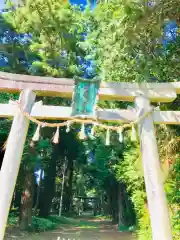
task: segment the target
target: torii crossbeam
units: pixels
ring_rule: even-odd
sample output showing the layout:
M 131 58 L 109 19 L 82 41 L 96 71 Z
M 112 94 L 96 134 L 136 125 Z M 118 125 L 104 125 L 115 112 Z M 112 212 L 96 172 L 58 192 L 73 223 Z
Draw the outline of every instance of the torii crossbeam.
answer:
M 135 83 L 123 83 L 109 82 L 107 83 L 102 83 L 100 88 L 99 95 L 100 99 L 111 100 L 124 101 L 128 101 L 133 102 L 135 97 L 140 94 L 145 96 L 152 102 L 171 102 L 176 98 L 176 94 L 180 94 L 180 82 L 166 83 L 145 83 L 141 84 Z M 39 96 L 48 96 L 59 97 L 72 98 L 74 79 L 61 78 L 43 77 L 26 75 L 12 74 L 8 73 L 0 72 L 0 92 L 7 92 L 11 93 L 20 92 L 25 89 L 31 89 Z
M 180 112 L 176 111 L 154 111 L 139 123 L 139 133 L 145 182 L 152 228 L 153 240 L 172 240 L 172 236 L 169 217 L 168 209 L 160 171 L 160 164 L 155 133 L 154 128 L 154 124 L 180 124 Z M 32 116 L 38 119 L 58 120 L 71 119 L 71 107 L 46 106 L 39 104 L 35 104 L 35 95 L 42 96 L 64 97 L 71 98 L 73 90 L 74 81 L 71 79 L 59 79 L 47 77 L 41 77 L 12 74 L 0 72 L 0 92 L 21 92 L 20 99 L 23 110 L 27 112 Z M 3 240 L 8 215 L 20 164 L 25 141 L 28 129 L 29 121 L 15 105 L 9 104 L 0 104 L 0 117 L 14 117 L 13 123 L 11 129 L 8 139 L 7 146 L 0 174 L 0 181 L 2 185 L 1 189 L 0 206 L 0 240 Z M 150 102 L 171 102 L 175 100 L 180 91 L 180 82 L 172 83 L 146 83 L 142 84 L 132 83 L 102 83 L 100 90 L 100 99 L 124 101 L 134 101 L 137 110 L 140 116 L 149 111 L 150 107 Z M 98 121 L 108 121 L 120 123 L 133 121 L 137 118 L 131 110 L 123 110 L 101 109 L 97 111 Z

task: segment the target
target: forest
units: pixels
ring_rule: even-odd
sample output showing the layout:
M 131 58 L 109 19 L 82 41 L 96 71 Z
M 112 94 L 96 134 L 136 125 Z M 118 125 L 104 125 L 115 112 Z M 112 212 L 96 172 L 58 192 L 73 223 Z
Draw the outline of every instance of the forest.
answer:
M 176 82 L 180 80 L 180 0 L 160 0 L 156 1 L 138 0 L 118 0 L 98 1 L 95 7 L 90 3 L 85 7 L 75 5 L 63 0 L 25 0 L 18 6 L 14 6 L 11 1 L 7 1 L 7 8 L 0 13 L 0 71 L 12 73 L 59 78 L 71 78 L 78 76 L 89 79 L 98 76 L 103 82 Z M 39 232 L 53 229 L 71 216 L 77 218 L 83 213 L 91 211 L 94 216 L 109 218 L 122 231 L 135 231 L 138 240 L 152 240 L 150 221 L 140 151 L 140 141 L 131 142 L 130 131 L 125 132 L 123 142 L 118 142 L 116 133 L 111 134 L 110 144 L 106 145 L 106 132 L 96 129 L 94 136 L 89 125 L 85 127 L 86 140 L 79 140 L 80 126 L 74 126 L 70 129 L 64 128 L 60 129 L 60 139 L 58 144 L 53 144 L 52 137 L 56 130 L 52 128 L 42 128 L 39 142 L 33 141 L 33 136 L 36 130 L 36 124 L 30 123 L 29 129 L 22 160 L 10 210 L 7 229 L 12 227 L 18 228 L 22 231 Z M 179 125 L 155 125 L 156 133 L 161 164 L 162 176 L 167 197 L 173 233 L 173 240 L 180 240 L 180 129 Z M 0 166 L 3 162 L 3 158 L 6 147 L 6 143 L 13 119 L 0 118 Z M 52 97 L 37 97 L 36 101 L 43 101 L 43 104 L 59 106 L 71 106 L 71 99 Z M 133 107 L 132 103 L 100 100 L 97 107 L 111 109 Z M 154 105 L 157 109 L 176 111 L 180 110 L 180 99 L 178 96 L 173 103 L 163 103 Z M 17 100 L 20 95 L 0 92 L 0 103 L 6 103 L 10 100 Z

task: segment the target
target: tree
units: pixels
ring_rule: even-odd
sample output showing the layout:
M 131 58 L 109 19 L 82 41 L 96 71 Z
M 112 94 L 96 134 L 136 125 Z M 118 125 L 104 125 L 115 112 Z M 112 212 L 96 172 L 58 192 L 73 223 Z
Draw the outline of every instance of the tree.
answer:
M 32 140 L 32 136 L 34 128 L 33 124 L 29 130 L 28 137 L 26 141 L 26 143 L 23 155 L 22 163 L 21 163 L 19 176 L 18 183 L 20 183 L 21 187 L 21 196 L 20 213 L 19 217 L 21 230 L 27 230 L 29 226 L 30 226 L 32 222 L 33 210 L 34 203 L 35 185 L 36 175 L 35 177 L 35 172 L 38 168 L 43 169 L 43 166 L 46 166 L 50 158 L 51 154 L 51 149 L 49 141 L 46 140 L 42 138 L 41 139 L 38 143 L 33 142 Z
M 11 5 L 9 12 L 3 14 L 3 30 L 8 27 L 8 31 L 1 31 L 3 43 L 1 45 L 3 49 L 3 59 L 7 59 L 8 65 L 6 70 L 3 66 L 3 70 L 19 73 L 26 73 L 38 75 L 66 76 L 70 76 L 74 73 L 76 57 L 75 53 L 77 40 L 73 32 L 76 24 L 76 13 L 71 6 L 63 1 L 58 2 L 49 0 L 45 2 L 36 0 L 38 1 L 27 1 L 22 4 L 21 7 L 15 8 Z M 24 161 L 24 167 L 21 167 L 29 173 L 29 179 L 24 179 L 23 193 L 28 192 L 25 199 L 23 194 L 22 199 L 20 220 L 23 224 L 22 228 L 26 228 L 31 221 L 32 209 L 33 190 L 28 188 L 33 186 L 34 169 L 36 162 L 36 156 L 34 156 L 33 165 L 29 164 L 30 158 L 26 157 L 28 161 Z M 54 183 L 56 174 L 56 164 L 52 165 L 51 162 L 47 167 L 47 172 L 49 171 L 47 182 L 45 176 L 45 186 Z M 46 213 L 42 213 L 42 209 L 43 205 L 41 205 L 41 215 L 47 215 L 50 209 L 53 195 L 53 188 L 48 188 L 48 194 L 49 198 L 47 206 Z M 52 157 L 53 163 L 57 162 L 55 150 Z M 29 153 L 29 141 L 26 145 Z M 22 217 L 26 215 L 27 220 Z M 36 151 L 36 155 L 41 154 Z
M 0 67 L 1 71 L 6 71 L 16 73 L 21 73 L 23 74 L 28 73 L 28 69 L 31 64 L 32 60 L 34 60 L 38 57 L 36 55 L 30 51 L 29 46 L 30 40 L 30 36 L 27 34 L 21 34 L 17 33 L 15 28 L 14 27 L 11 22 L 7 22 L 7 20 L 6 19 L 9 13 L 5 12 L 0 14 L 0 29 L 1 27 L 0 34 Z
M 87 49 L 95 49 L 96 57 L 102 78 L 107 81 L 126 81 L 130 82 L 155 81 L 169 81 L 170 79 L 179 80 L 179 62 L 178 57 L 179 47 L 179 34 L 176 27 L 172 24 L 167 33 L 166 20 L 175 20 L 178 25 L 179 19 L 179 3 L 177 0 L 167 1 L 169 0 L 159 1 L 154 5 L 152 4 L 156 1 L 124 1 L 111 0 L 105 3 L 100 3 L 97 7 L 94 12 L 88 12 L 85 17 L 91 22 L 91 29 L 88 34 L 86 43 Z M 174 31 L 176 38 L 176 44 L 171 44 L 174 37 L 169 38 L 170 29 Z M 170 64 L 172 68 L 168 68 Z
M 76 64 L 76 53 L 78 49 L 76 44 L 79 37 L 76 30 L 76 26 L 78 23 L 77 19 L 79 13 L 69 3 L 62 0 L 58 1 L 52 0 L 39 0 L 31 1 L 33 0 L 23 1 L 22 6 L 11 12 L 6 18 L 7 21 L 11 23 L 16 31 L 21 34 L 28 34 L 30 37 L 30 43 L 29 48 L 31 52 L 37 54 L 38 59 L 33 60 L 29 69 L 29 73 L 35 75 L 47 75 L 58 77 L 71 76 L 77 72 Z
M 59 145 L 55 145 L 53 148 L 52 152 L 52 156 L 50 160 L 47 165 L 47 167 L 45 170 L 45 175 L 43 192 L 41 196 L 40 203 L 40 213 L 39 213 L 41 217 L 46 217 L 49 215 L 51 208 L 52 200 L 54 195 L 55 187 L 56 168 L 56 165 L 57 159 L 59 155 Z
M 107 2 L 99 3 L 98 7 L 92 12 L 88 8 L 82 13 L 78 8 L 70 6 L 67 2 L 51 0 L 29 0 L 23 2 L 22 6 L 8 12 L 3 17 L 1 37 L 2 55 L 3 61 L 8 59 L 9 66 L 2 66 L 3 70 L 14 72 L 59 77 L 71 77 L 75 74 L 82 75 L 85 67 L 78 68 L 78 61 L 85 57 L 85 63 L 91 59 L 95 59 L 96 66 L 102 79 L 108 81 L 168 81 L 172 78 L 179 79 L 179 34 L 176 30 L 174 39 L 167 39 L 164 27 L 164 21 L 166 17 L 173 18 L 178 22 L 179 14 L 178 1 L 172 1 L 160 1 L 154 5 L 148 5 L 146 1 L 123 1 L 111 0 Z M 39 189 L 40 196 L 35 196 L 35 200 L 40 198 L 40 202 L 36 201 L 35 209 L 40 209 L 40 216 L 47 217 L 51 211 L 52 203 L 56 197 L 59 207 L 59 198 L 63 195 L 63 213 L 70 213 L 73 209 L 73 197 L 81 195 L 84 197 L 93 195 L 102 201 L 97 204 L 97 212 L 111 214 L 115 223 L 119 220 L 119 225 L 134 225 L 134 210 L 136 214 L 136 219 L 139 234 L 143 233 L 147 238 L 151 239 L 149 216 L 142 170 L 139 155 L 139 145 L 130 143 L 129 138 L 125 136 L 125 144 L 117 143 L 117 135 L 112 133 L 110 146 L 105 146 L 105 137 L 103 132 L 97 131 L 96 139 L 85 142 L 80 142 L 74 129 L 67 135 L 63 129 L 60 133 L 60 144 L 52 145 L 46 138 L 52 136 L 54 130 L 44 129 L 39 143 L 32 145 L 31 138 L 34 131 L 31 128 L 26 145 L 18 183 L 18 189 L 22 189 L 22 198 L 20 219 L 22 228 L 26 228 L 31 223 L 33 195 L 36 187 L 34 183 L 34 172 L 40 162 L 39 169 L 44 170 L 45 176 Z M 159 138 L 159 146 L 163 145 L 165 139 L 167 143 L 167 148 L 162 150 L 161 155 L 162 162 L 167 158 L 172 158 L 175 163 L 166 182 L 168 197 L 173 215 L 174 231 L 177 235 L 179 207 L 177 207 L 179 202 L 178 185 L 179 155 L 177 155 L 179 128 L 170 128 L 167 140 L 161 129 L 157 129 Z M 100 107 L 120 108 L 128 105 L 123 103 L 98 102 Z M 59 188 L 63 175 L 62 166 L 67 158 L 67 169 L 65 175 L 64 194 Z M 57 99 L 43 98 L 44 103 L 59 104 L 69 104 L 63 99 Z M 179 98 L 175 104 L 161 105 L 162 109 L 170 108 L 177 109 Z M 87 37 L 81 37 L 85 31 Z M 9 97 L 3 94 L 2 98 Z M 5 44 L 2 38 L 6 39 Z M 167 152 L 168 148 L 172 151 Z
M 81 19 L 84 23 L 84 18 L 91 22 L 90 29 L 87 36 L 86 41 L 82 46 L 86 46 L 86 51 L 89 52 L 94 49 L 95 57 L 99 69 L 99 73 L 102 79 L 106 81 L 148 82 L 179 81 L 179 29 L 179 2 L 175 0 L 169 1 L 123 1 L 111 0 L 107 2 L 100 3 L 93 13 L 88 11 Z M 144 234 L 147 238 L 151 239 L 150 230 L 150 223 L 146 206 L 145 193 L 144 189 L 138 190 L 135 189 L 129 192 L 133 201 L 140 230 L 139 232 Z M 157 129 L 160 143 L 169 140 L 172 144 L 170 149 L 175 149 L 179 142 L 175 136 L 179 136 L 178 127 L 165 129 L 170 132 L 168 140 L 166 138 L 162 132 L 164 132 L 164 127 Z M 126 174 L 131 173 L 132 169 L 131 165 L 126 166 L 121 164 L 122 171 L 126 170 L 122 176 L 123 180 L 127 187 L 134 183 L 130 181 L 135 178 L 132 174 L 128 179 Z M 161 155 L 161 162 L 167 164 L 167 156 L 175 161 L 178 161 L 178 156 L 167 152 Z M 178 110 L 179 97 L 175 102 L 171 104 L 161 104 L 160 109 L 169 109 Z M 128 158 L 134 155 L 136 150 L 130 147 L 127 150 Z M 172 177 L 168 169 L 168 180 Z M 145 184 L 141 182 L 140 189 Z M 174 210 L 177 216 L 178 210 Z M 163 149 L 162 145 L 158 146 Z M 166 177 L 166 185 L 168 181 Z M 176 221 L 176 229 L 178 225 Z M 172 143 L 170 140 L 173 139 Z

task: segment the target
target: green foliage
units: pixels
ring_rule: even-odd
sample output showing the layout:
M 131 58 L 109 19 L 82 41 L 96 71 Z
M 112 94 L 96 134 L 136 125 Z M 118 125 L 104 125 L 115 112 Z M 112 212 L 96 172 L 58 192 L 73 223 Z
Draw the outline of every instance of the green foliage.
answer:
M 145 188 L 143 174 L 141 163 L 141 160 L 139 156 L 139 146 L 137 145 L 133 146 L 132 144 L 127 142 L 124 151 L 123 157 L 120 161 L 116 166 L 116 175 L 118 180 L 124 182 L 130 194 L 132 202 L 133 203 L 136 215 L 137 227 L 137 232 L 140 240 L 147 239 L 145 240 L 151 239 L 151 235 L 150 222 L 149 216 L 146 204 L 147 201 L 146 198 Z
M 166 53 L 162 53 L 162 32 L 165 19 L 179 19 L 179 0 L 161 1 L 155 7 L 147 8 L 147 1 L 121 0 L 112 0 L 100 3 L 94 12 L 86 10 L 84 14 L 63 0 L 30 0 L 23 1 L 23 5 L 15 10 L 4 15 L 4 19 L 0 19 L 0 29 L 2 37 L 8 31 L 20 34 L 29 33 L 32 38 L 28 44 L 23 44 L 12 36 L 8 43 L 0 46 L 1 53 L 8 57 L 9 66 L 0 70 L 21 73 L 28 73 L 19 60 L 19 54 L 23 54 L 26 61 L 32 65 L 28 72 L 29 74 L 59 77 L 71 77 L 79 71 L 76 65 L 76 56 L 87 54 L 87 58 L 95 57 L 102 79 L 108 81 L 132 81 L 136 82 L 149 81 L 168 81 L 179 80 L 180 63 L 179 58 L 180 35 L 175 43 L 167 45 Z M 80 143 L 73 132 L 73 142 L 71 134 L 66 135 L 63 131 L 60 135 L 61 139 L 61 153 L 58 157 L 57 170 L 57 179 L 62 179 L 62 164 L 66 158 L 72 160 L 73 170 L 73 195 L 88 195 L 88 193 L 99 196 L 105 194 L 116 183 L 115 174 L 118 181 L 124 183 L 131 197 L 136 214 L 139 239 L 144 240 L 151 239 L 150 221 L 146 203 L 147 202 L 142 169 L 138 146 L 133 146 L 127 141 L 125 146 L 118 144 L 116 134 L 112 134 L 111 146 L 107 147 L 104 143 L 104 132 L 98 132 L 96 140 Z M 33 171 L 37 162 L 47 170 L 52 152 L 52 146 L 50 142 L 42 138 L 38 144 L 30 147 L 31 139 L 35 129 L 33 125 L 31 125 L 23 156 L 20 175 L 23 179 L 27 170 Z M 174 239 L 179 239 L 180 224 L 179 219 L 179 209 L 180 197 L 179 188 L 180 174 L 179 159 L 177 159 L 173 172 L 166 184 L 166 188 L 172 216 Z M 78 224 L 66 218 L 51 216 L 47 219 L 33 217 L 31 231 L 44 231 L 54 229 L 57 224 Z M 94 151 L 95 162 L 87 164 L 88 155 L 87 148 Z M 98 105 L 105 107 L 121 107 L 126 105 L 113 103 L 102 102 Z M 88 35 L 86 42 L 81 42 L 80 35 L 85 29 L 88 24 Z M 0 102 L 6 102 L 11 97 L 17 97 L 7 94 L 0 94 Z M 9 220 L 10 225 L 16 224 L 17 219 L 14 215 L 10 215 Z M 52 136 L 52 132 L 48 133 L 44 130 L 43 138 Z M 0 131 L 4 133 L 4 126 L 6 122 L 2 121 Z M 56 189 L 60 189 L 60 181 L 57 181 Z M 58 105 L 62 100 L 52 100 Z M 44 102 L 53 102 L 45 97 Z M 17 184 L 22 186 L 23 181 Z
M 134 233 L 134 229 L 135 230 L 133 226 L 130 227 L 126 226 L 119 226 L 118 230 L 119 228 L 119 231 L 124 232 L 129 232 L 133 231 Z
M 32 65 L 28 72 L 33 75 L 42 75 L 58 77 L 71 76 L 75 74 L 78 71 L 76 65 L 76 52 L 78 49 L 77 43 L 79 36 L 77 33 L 75 34 L 78 17 L 81 13 L 76 9 L 73 8 L 69 3 L 62 0 L 57 1 L 55 0 L 30 0 L 26 1 L 23 1 L 21 7 L 16 9 L 16 11 L 12 12 L 6 16 L 6 21 L 10 23 L 17 32 L 22 34 L 26 33 L 30 34 L 31 38 L 28 50 L 37 57 L 33 59 L 27 59 L 28 62 L 32 62 Z
M 166 183 L 166 188 L 167 196 L 170 208 L 171 217 L 172 221 L 173 233 L 174 240 L 178 240 L 180 237 L 180 190 L 179 186 L 180 180 L 180 160 L 179 153 L 177 157 L 176 156 L 176 161 L 173 167 L 173 169 L 169 178 Z
M 53 223 L 60 224 L 71 224 L 69 225 L 74 224 L 77 222 L 75 220 L 71 218 L 67 218 L 63 216 L 51 215 L 48 217 L 48 220 L 52 221 Z
M 29 46 L 29 42 L 23 40 L 23 36 L 17 33 L 12 23 L 13 22 L 7 21 L 8 13 L 1 13 L 0 16 L 0 53 L 1 59 L 0 70 L 2 71 L 15 73 L 19 73 L 23 74 L 27 73 L 28 65 L 32 60 L 36 57 L 35 54 L 30 51 Z
M 0 102 L 3 103 L 8 103 L 10 99 L 11 100 L 14 101 L 12 100 L 16 100 L 20 97 L 19 96 L 18 94 L 13 94 L 1 92 L 0 95 Z
M 131 196 L 131 199 L 133 203 L 136 214 L 137 224 L 137 235 L 139 240 L 151 240 L 151 231 L 149 214 L 147 206 L 147 200 L 144 183 L 143 174 L 141 163 L 140 155 L 138 146 L 134 146 L 127 144 L 124 150 L 124 156 L 122 160 L 116 166 L 117 178 L 125 183 L 129 192 Z M 180 177 L 179 173 L 180 169 L 180 159 L 175 149 L 176 160 L 172 170 L 166 183 L 165 188 L 167 195 L 172 222 L 173 238 L 175 240 L 179 239 L 180 226 L 179 215 L 179 205 L 180 201 L 179 186 Z M 163 135 L 158 136 L 163 140 Z
M 155 6 L 148 6 L 148 1 L 137 1 L 131 0 L 127 1 L 121 0 L 112 0 L 100 3 L 94 12 L 87 12 L 85 19 L 91 23 L 91 29 L 89 32 L 86 45 L 90 48 L 96 49 L 95 53 L 101 74 L 102 79 L 106 81 L 123 81 L 138 82 L 179 80 L 179 74 L 178 74 L 180 66 L 179 55 L 179 36 L 176 44 L 169 44 L 165 52 L 162 45 L 162 40 L 164 23 L 169 19 L 173 19 L 179 21 L 179 1 L 177 0 L 168 1 L 168 0 L 158 2 Z
M 166 49 L 163 49 L 162 41 L 164 24 L 169 20 L 176 20 L 179 24 L 179 10 L 180 8 L 179 1 L 175 0 L 170 1 L 166 0 L 157 2 L 154 6 L 148 6 L 148 1 L 127 1 L 111 0 L 99 4 L 94 12 L 86 12 L 84 18 L 91 23 L 91 30 L 88 35 L 86 45 L 87 53 L 91 49 L 96 49 L 95 54 L 96 59 L 99 66 L 101 76 L 103 80 L 108 81 L 148 82 L 151 81 L 161 82 L 168 81 L 178 81 L 180 65 L 179 56 L 180 36 L 178 32 L 176 42 L 168 43 Z M 130 148 L 125 148 L 123 161 L 117 164 L 117 178 L 125 183 L 130 194 L 137 216 L 138 231 L 140 239 L 151 239 L 151 234 L 149 216 L 146 206 L 146 196 L 142 171 L 141 162 L 139 158 L 139 154 L 136 154 L 138 148 Z M 170 176 L 170 180 L 171 188 L 166 192 L 169 196 L 170 205 L 175 211 L 178 205 L 179 192 L 176 187 L 179 181 L 177 172 L 173 174 L 178 178 Z M 173 217 L 174 231 L 178 226 L 177 217 Z M 176 109 L 179 104 L 171 104 L 171 108 Z M 167 155 L 177 154 L 178 149 L 177 149 Z M 178 216 L 177 209 L 172 215 Z M 159 136 L 163 141 L 163 133 Z M 166 105 L 166 111 L 170 107 Z M 106 150 L 104 150 L 104 157 L 106 154 Z
M 18 218 L 17 214 L 13 213 L 10 213 L 8 217 L 8 224 L 7 222 L 8 227 L 12 227 L 17 226 L 18 222 Z
M 178 240 L 180 237 L 180 211 L 179 209 L 173 217 L 172 223 L 173 229 L 173 238 L 174 240 Z
M 29 231 L 36 232 L 42 232 L 50 230 L 52 230 L 56 229 L 57 226 L 56 223 L 53 222 L 47 219 L 37 217 L 33 217 L 32 219 L 32 223 L 29 227 Z

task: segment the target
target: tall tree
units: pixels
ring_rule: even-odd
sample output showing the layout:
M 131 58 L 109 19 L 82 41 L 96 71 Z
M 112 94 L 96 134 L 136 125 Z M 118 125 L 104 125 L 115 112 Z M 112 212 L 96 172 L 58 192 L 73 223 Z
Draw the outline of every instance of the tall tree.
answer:
M 91 30 L 88 34 L 86 44 L 86 49 L 95 49 L 96 57 L 97 62 L 100 68 L 100 72 L 103 79 L 107 81 L 127 81 L 131 82 L 154 81 L 160 81 L 179 80 L 179 59 L 178 55 L 179 51 L 179 34 L 178 29 L 179 17 L 179 1 L 177 0 L 167 1 L 137 1 L 111 0 L 109 1 L 98 4 L 98 5 L 94 12 L 87 13 L 85 17 L 91 22 Z M 174 45 L 171 44 L 175 37 L 177 41 Z M 170 64 L 172 68 L 168 68 Z
M 50 0 L 34 0 L 36 1 L 30 0 L 26 1 L 23 1 L 22 5 L 6 17 L 6 20 L 9 21 L 17 32 L 24 35 L 25 34 L 30 36 L 30 43 L 29 47 L 32 53 L 37 53 L 37 59 L 33 60 L 29 69 L 29 73 L 36 75 L 44 75 L 58 77 L 71 76 L 77 72 L 76 64 L 76 52 L 78 49 L 77 45 L 77 41 L 80 36 L 77 33 L 76 26 L 79 22 L 77 21 L 79 12 L 72 7 L 67 1 L 59 0 L 60 1 Z
M 52 202 L 53 196 L 54 198 L 55 187 L 56 169 L 56 164 L 58 159 L 59 153 L 59 145 L 55 145 L 53 148 L 52 152 L 52 156 L 46 167 L 45 172 L 44 185 L 43 190 L 40 201 L 40 211 L 39 215 L 42 217 L 46 217 L 49 215 L 51 208 Z

